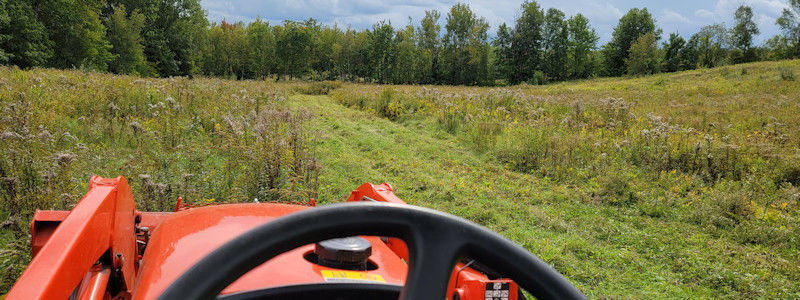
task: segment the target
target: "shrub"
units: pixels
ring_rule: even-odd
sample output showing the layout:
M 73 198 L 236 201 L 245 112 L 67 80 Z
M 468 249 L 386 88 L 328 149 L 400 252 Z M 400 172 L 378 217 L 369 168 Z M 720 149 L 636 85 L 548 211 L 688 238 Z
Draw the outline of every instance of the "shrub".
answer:
M 779 70 L 781 79 L 787 81 L 793 81 L 795 80 L 795 76 L 793 70 L 787 67 L 780 67 Z
M 532 172 L 542 167 L 550 147 L 550 132 L 537 128 L 527 128 L 519 126 L 507 129 L 498 137 L 497 146 L 495 152 L 495 156 L 499 161 L 508 165 L 514 170 L 522 172 Z
M 385 88 L 380 94 L 376 102 L 375 109 L 379 116 L 386 118 L 393 121 L 399 120 L 404 111 L 401 100 L 397 98 L 401 97 L 394 89 L 390 88 Z
M 632 191 L 629 183 L 630 179 L 626 175 L 619 171 L 611 170 L 605 174 L 600 176 L 598 182 L 599 186 L 599 190 L 597 191 L 597 195 L 602 202 L 617 205 L 627 205 L 635 203 L 636 199 Z
M 295 87 L 294 90 L 299 93 L 307 95 L 328 95 L 332 91 L 336 89 L 341 87 L 341 83 L 336 81 L 320 81 L 318 82 L 314 82 L 301 85 Z

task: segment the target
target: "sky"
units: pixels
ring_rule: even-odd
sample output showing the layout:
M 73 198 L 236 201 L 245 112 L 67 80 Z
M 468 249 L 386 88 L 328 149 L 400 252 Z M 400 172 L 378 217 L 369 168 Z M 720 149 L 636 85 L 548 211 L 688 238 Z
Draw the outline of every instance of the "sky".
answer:
M 587 16 L 600 38 L 600 44 L 610 40 L 612 31 L 621 16 L 630 9 L 646 7 L 656 18 L 657 26 L 663 30 L 665 38 L 669 33 L 678 33 L 687 38 L 699 30 L 702 26 L 717 23 L 724 23 L 728 28 L 734 24 L 733 15 L 738 6 L 742 4 L 752 6 L 754 13 L 754 18 L 761 32 L 754 40 L 759 44 L 780 32 L 775 23 L 784 8 L 788 7 L 788 0 L 680 0 L 658 1 L 608 0 L 539 0 L 538 3 L 545 9 L 552 7 L 559 9 L 569 16 L 579 13 Z M 273 24 L 279 24 L 284 20 L 304 20 L 311 17 L 324 24 L 361 29 L 370 28 L 375 23 L 386 19 L 395 27 L 409 25 L 409 16 L 413 25 L 417 26 L 425 11 L 433 9 L 441 12 L 443 22 L 450 7 L 459 1 L 437 0 L 410 0 L 406 1 L 394 0 L 354 0 L 350 1 L 340 0 L 201 0 L 201 4 L 207 11 L 209 19 L 214 22 L 225 20 L 231 22 L 242 21 L 246 23 L 259 18 L 266 20 Z M 491 26 L 490 36 L 494 36 L 498 26 L 503 23 L 512 25 L 518 16 L 522 0 L 480 0 L 478 1 L 461 1 L 468 4 L 474 12 L 486 19 Z

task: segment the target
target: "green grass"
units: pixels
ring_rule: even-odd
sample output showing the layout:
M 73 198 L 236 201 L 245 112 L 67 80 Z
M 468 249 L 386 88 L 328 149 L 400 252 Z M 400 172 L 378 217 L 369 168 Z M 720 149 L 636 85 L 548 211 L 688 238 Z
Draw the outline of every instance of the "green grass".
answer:
M 36 196 L 4 194 L 0 219 L 18 215 L 18 227 L 23 229 L 34 207 L 68 209 L 85 192 L 89 174 L 128 176 L 140 205 L 164 209 L 179 195 L 191 202 L 229 202 L 259 200 L 294 201 L 315 195 L 322 204 L 342 201 L 362 182 L 391 182 L 399 197 L 410 203 L 448 212 L 484 225 L 523 246 L 559 270 L 591 298 L 800 298 L 800 226 L 798 222 L 798 183 L 792 180 L 798 166 L 800 89 L 786 74 L 800 71 L 800 60 L 739 66 L 626 79 L 601 79 L 548 85 L 501 88 L 434 87 L 173 79 L 146 79 L 69 71 L 0 69 L 0 133 L 27 130 L 26 139 L 2 140 L 1 178 L 34 178 Z M 28 238 L 11 226 L 0 230 L 3 270 L 0 292 L 8 288 L 26 262 L 25 247 L 10 242 Z M 183 109 L 148 108 L 170 97 Z M 20 114 L 6 109 L 28 103 Z M 55 137 L 50 140 L 38 138 L 45 129 Z M 118 107 L 108 118 L 109 102 Z M 141 132 L 129 125 L 136 120 Z
M 700 227 L 674 218 L 651 218 L 635 209 L 587 203 L 582 198 L 579 190 L 537 176 L 515 172 L 489 162 L 460 145 L 458 140 L 431 127 L 403 125 L 341 107 L 324 97 L 304 97 L 294 104 L 325 114 L 309 122 L 310 131 L 317 133 L 317 152 L 324 171 L 321 177 L 320 199 L 344 199 L 353 187 L 365 181 L 394 183 L 396 194 L 410 203 L 449 212 L 485 225 L 524 246 L 561 271 L 591 297 L 636 298 L 668 297 L 674 298 L 735 296 L 751 297 L 766 296 L 792 296 L 800 292 L 795 271 L 797 261 L 787 261 L 769 249 L 755 245 L 742 245 L 725 237 L 713 236 Z

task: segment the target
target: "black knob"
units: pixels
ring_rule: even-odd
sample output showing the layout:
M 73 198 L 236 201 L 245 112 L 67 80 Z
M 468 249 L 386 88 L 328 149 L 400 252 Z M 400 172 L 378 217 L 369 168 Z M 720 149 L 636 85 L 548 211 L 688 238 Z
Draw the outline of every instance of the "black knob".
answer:
M 372 247 L 369 241 L 357 236 L 352 237 L 330 239 L 316 243 L 315 248 L 315 253 L 319 259 L 319 264 L 332 267 L 349 269 L 366 267 L 368 258 L 371 254 Z

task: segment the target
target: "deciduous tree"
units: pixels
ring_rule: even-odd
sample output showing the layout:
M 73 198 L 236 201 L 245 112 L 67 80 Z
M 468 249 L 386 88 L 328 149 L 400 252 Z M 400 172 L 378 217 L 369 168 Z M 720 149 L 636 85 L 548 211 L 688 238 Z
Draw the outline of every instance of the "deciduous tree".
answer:
M 129 17 L 124 5 L 120 4 L 108 18 L 106 21 L 106 26 L 108 30 L 108 38 L 112 47 L 111 51 L 114 56 L 109 65 L 111 71 L 124 74 L 138 74 L 146 76 L 150 75 L 149 69 L 143 53 L 142 39 L 140 35 L 142 29 L 144 25 L 144 16 L 136 10 L 132 11 Z
M 784 9 L 780 18 L 777 19 L 776 24 L 781 28 L 785 40 L 791 45 L 792 49 L 789 54 L 793 57 L 800 56 L 800 0 L 789 0 L 789 7 Z
M 631 45 L 629 52 L 629 56 L 625 63 L 627 66 L 627 73 L 631 75 L 646 75 L 658 72 L 658 51 L 656 38 L 652 32 L 641 36 Z
M 629 50 L 632 44 L 638 40 L 640 36 L 652 33 L 654 37 L 657 41 L 660 34 L 656 29 L 655 20 L 645 7 L 642 9 L 634 8 L 628 11 L 620 20 L 618 24 L 614 29 L 612 35 L 612 39 L 603 49 L 604 59 L 606 71 L 610 76 L 618 76 L 624 74 L 627 69 L 626 61 L 629 57 Z
M 684 49 L 686 42 L 681 36 L 676 33 L 671 33 L 668 40 L 663 44 L 664 56 L 664 71 L 669 72 L 673 72 L 681 70 L 681 54 Z
M 753 15 L 752 8 L 748 6 L 742 5 L 735 11 L 735 20 L 736 24 L 731 31 L 731 44 L 741 52 L 733 58 L 735 62 L 749 62 L 757 59 L 755 51 L 752 44 L 754 36 L 759 34 L 760 32 L 756 24 L 753 20 Z
M 543 57 L 542 68 L 549 80 L 556 81 L 564 80 L 568 75 L 567 59 L 568 57 L 568 31 L 564 13 L 559 10 L 554 8 L 549 8 L 545 16 L 545 22 L 543 26 Z
M 512 67 L 509 73 L 509 82 L 514 84 L 529 80 L 533 78 L 537 71 L 541 70 L 541 56 L 543 36 L 544 13 L 536 1 L 530 1 L 526 0 L 521 6 L 521 13 L 516 22 L 512 37 Z
M 595 74 L 596 64 L 593 53 L 596 49 L 599 38 L 594 29 L 590 27 L 588 19 L 581 14 L 577 14 L 568 20 L 569 44 L 568 60 L 569 68 L 569 76 L 572 78 L 587 78 Z
M 45 27 L 38 19 L 29 1 L 12 0 L 7 2 L 3 0 L 0 3 L 0 64 L 6 63 L 24 68 L 39 66 L 46 66 L 48 61 L 53 54 L 52 45 Z

